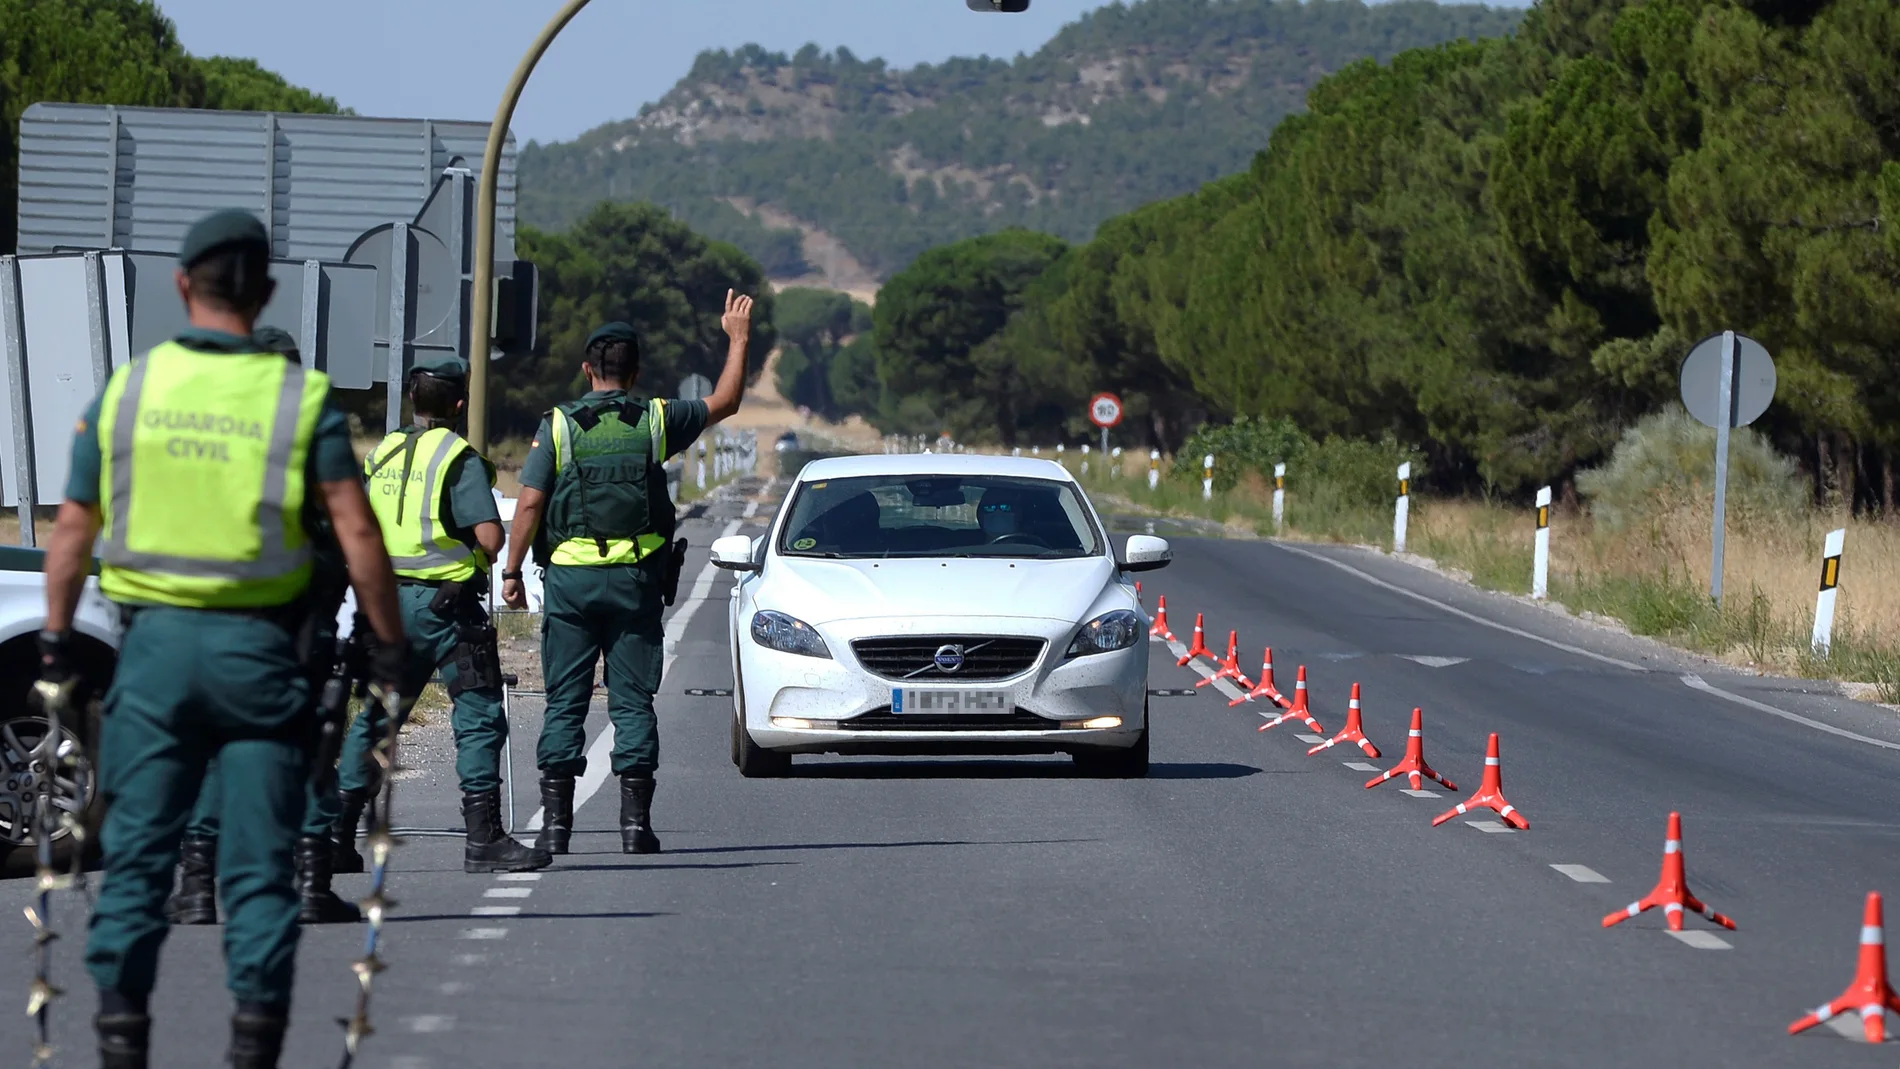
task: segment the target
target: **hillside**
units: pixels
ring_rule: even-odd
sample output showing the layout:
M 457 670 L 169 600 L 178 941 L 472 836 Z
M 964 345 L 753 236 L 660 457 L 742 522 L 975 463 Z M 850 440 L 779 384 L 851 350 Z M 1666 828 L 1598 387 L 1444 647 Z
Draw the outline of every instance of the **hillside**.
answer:
M 810 44 L 791 57 L 757 48 L 702 53 L 683 82 L 635 118 L 602 126 L 569 143 L 526 146 L 520 158 L 523 221 L 542 227 L 564 227 L 601 199 L 654 200 L 704 232 L 734 242 L 761 260 L 773 277 L 860 291 L 888 277 L 928 247 L 1017 225 L 1085 241 L 1102 220 L 1155 200 L 1182 194 L 1247 165 L 1281 119 L 1302 109 L 1307 91 L 1325 75 L 1364 57 L 1384 61 L 1407 48 L 1508 33 L 1522 17 L 1519 11 L 1413 0 L 1370 6 L 1351 0 L 1145 0 L 1103 8 L 1067 26 L 1039 52 L 1013 60 L 961 59 L 903 70 Z

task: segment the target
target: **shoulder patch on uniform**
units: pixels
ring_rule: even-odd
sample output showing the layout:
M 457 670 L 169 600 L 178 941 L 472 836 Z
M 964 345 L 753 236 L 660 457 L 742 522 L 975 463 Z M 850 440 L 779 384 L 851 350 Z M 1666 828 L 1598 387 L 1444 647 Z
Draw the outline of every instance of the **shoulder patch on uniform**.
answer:
M 82 434 L 86 432 L 88 427 L 87 421 L 82 416 L 76 423 L 76 432 Z

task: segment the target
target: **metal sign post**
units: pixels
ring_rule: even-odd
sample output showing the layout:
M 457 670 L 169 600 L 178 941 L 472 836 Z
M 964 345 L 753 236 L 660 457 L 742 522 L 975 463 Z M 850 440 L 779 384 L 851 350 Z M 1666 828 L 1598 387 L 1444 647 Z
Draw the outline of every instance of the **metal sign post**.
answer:
M 1709 594 L 1718 605 L 1722 603 L 1725 542 L 1725 519 L 1731 430 L 1751 423 L 1765 411 L 1774 396 L 1777 381 L 1773 362 L 1766 349 L 1754 340 L 1729 330 L 1702 340 L 1689 352 L 1681 367 L 1681 400 L 1697 420 L 1717 430 L 1714 485 L 1712 569 Z

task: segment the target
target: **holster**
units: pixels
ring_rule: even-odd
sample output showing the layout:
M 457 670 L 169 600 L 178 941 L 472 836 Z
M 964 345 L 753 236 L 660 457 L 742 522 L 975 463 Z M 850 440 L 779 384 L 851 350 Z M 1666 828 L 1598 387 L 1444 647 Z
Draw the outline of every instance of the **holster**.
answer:
M 450 658 L 456 669 L 454 681 L 446 688 L 451 699 L 465 692 L 499 687 L 502 681 L 498 647 L 498 634 L 484 607 L 482 595 L 486 587 L 475 582 L 461 583 L 443 583 L 429 607 L 431 611 L 456 623 L 456 644 L 452 647 Z
M 662 590 L 664 605 L 671 607 L 675 603 L 680 579 L 684 568 L 688 544 L 687 539 L 681 538 L 672 542 L 669 547 L 669 555 L 665 565 L 664 579 Z
M 351 637 L 333 641 L 330 667 L 317 697 L 311 779 L 320 797 L 335 791 L 338 761 L 349 722 L 349 712 L 352 701 L 362 695 L 367 684 L 370 632 L 367 619 L 360 613 L 356 615 Z

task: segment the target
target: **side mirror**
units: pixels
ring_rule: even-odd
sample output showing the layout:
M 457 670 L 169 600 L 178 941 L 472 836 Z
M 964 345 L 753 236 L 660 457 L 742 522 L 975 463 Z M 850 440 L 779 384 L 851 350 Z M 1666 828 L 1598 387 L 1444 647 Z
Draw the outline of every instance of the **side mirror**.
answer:
M 752 538 L 741 535 L 733 535 L 716 539 L 711 546 L 711 560 L 716 567 L 726 570 L 744 572 L 759 571 L 763 565 L 752 560 Z
M 1172 558 L 1170 545 L 1164 538 L 1136 534 L 1128 539 L 1124 560 L 1120 569 L 1127 572 L 1142 572 L 1156 570 L 1167 566 Z

